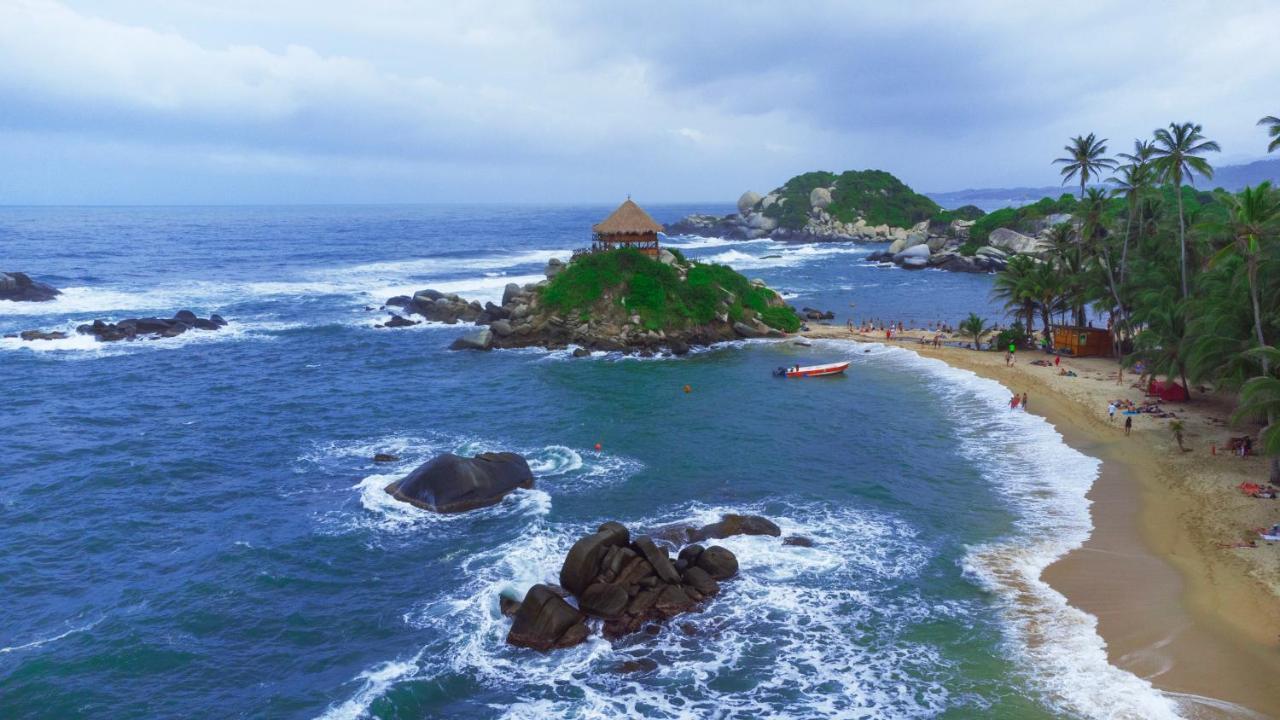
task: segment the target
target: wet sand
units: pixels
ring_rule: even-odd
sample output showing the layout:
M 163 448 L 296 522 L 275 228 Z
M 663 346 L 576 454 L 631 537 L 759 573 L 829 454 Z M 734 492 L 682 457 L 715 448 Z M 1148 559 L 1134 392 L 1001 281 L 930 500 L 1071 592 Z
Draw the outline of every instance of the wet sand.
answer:
M 1116 362 L 1098 359 L 1064 361 L 1078 376 L 1061 378 L 1054 370 L 1028 364 L 1042 354 L 1025 356 L 1012 367 L 1005 367 L 1003 353 L 978 352 L 955 347 L 931 348 L 910 337 L 895 344 L 998 381 L 1011 389 L 1029 393 L 1030 412 L 1046 417 L 1073 447 L 1104 462 L 1089 495 L 1094 529 L 1089 541 L 1045 570 L 1043 579 L 1068 598 L 1069 603 L 1095 616 L 1111 662 L 1178 699 L 1189 718 L 1280 717 L 1280 602 L 1274 573 L 1280 569 L 1280 546 L 1228 550 L 1218 545 L 1249 538 L 1249 529 L 1280 508 L 1280 501 L 1250 500 L 1233 491 L 1241 479 L 1266 479 L 1261 460 L 1209 455 L 1202 443 L 1228 431 L 1212 423 L 1223 408 L 1209 400 L 1176 410 L 1188 427 L 1188 445 L 1199 445 L 1190 454 L 1176 451 L 1165 421 L 1140 416 L 1130 437 L 1123 435 L 1122 418 L 1108 422 L 1105 409 L 1109 396 L 1142 397 L 1140 392 L 1114 382 Z M 852 337 L 846 328 L 818 326 L 806 337 L 883 342 L 883 337 Z

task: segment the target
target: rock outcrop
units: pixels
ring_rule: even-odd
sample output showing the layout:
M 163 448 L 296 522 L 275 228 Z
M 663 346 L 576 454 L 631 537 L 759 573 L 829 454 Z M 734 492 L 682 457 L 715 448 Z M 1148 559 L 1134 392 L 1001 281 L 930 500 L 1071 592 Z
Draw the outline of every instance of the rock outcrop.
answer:
M 710 539 L 722 539 L 737 535 L 764 535 L 776 537 L 781 536 L 781 530 L 775 523 L 762 516 L 734 514 L 724 514 L 719 521 L 700 527 L 687 524 L 676 524 L 663 526 L 654 530 L 653 536 L 676 545 L 701 542 Z
M 181 310 L 171 318 L 132 318 L 110 323 L 99 319 L 76 327 L 77 333 L 94 336 L 99 342 L 109 342 L 176 337 L 192 330 L 215 331 L 227 326 L 227 321 L 215 313 L 208 318 L 201 318 L 188 310 Z M 25 340 L 50 340 L 63 339 L 68 336 L 62 331 L 45 332 L 37 330 L 28 330 L 18 336 Z
M 544 301 L 542 292 L 552 278 L 574 269 L 574 264 L 552 259 L 547 267 L 548 280 L 522 285 L 511 283 L 504 288 L 501 304 L 475 302 L 429 289 L 407 296 L 391 297 L 385 304 L 434 321 L 449 323 L 470 322 L 480 327 L 454 340 L 450 347 L 456 350 L 482 350 L 528 347 L 563 349 L 576 344 L 584 356 L 591 351 L 684 355 L 692 348 L 745 338 L 783 338 L 786 333 L 765 323 L 757 310 L 730 307 L 739 300 L 735 293 L 721 288 L 715 315 L 710 321 L 655 329 L 644 324 L 639 314 L 628 309 L 611 294 L 582 311 L 557 311 Z M 786 302 L 760 280 L 743 280 L 737 294 L 755 293 L 767 308 L 787 308 Z M 658 261 L 675 271 L 683 283 L 691 266 L 670 253 Z M 409 323 L 395 316 L 381 327 L 397 327 Z M 834 314 L 822 313 L 823 318 L 833 318 Z
M 601 619 L 603 635 L 612 639 L 635 632 L 647 623 L 663 621 L 695 609 L 720 592 L 720 583 L 737 575 L 739 562 L 732 552 L 720 546 L 685 545 L 675 560 L 649 536 L 632 537 L 628 529 L 618 522 L 608 522 L 575 543 L 566 556 L 560 572 L 560 585 L 578 601 L 576 609 L 547 585 L 534 585 L 517 608 L 506 607 L 515 614 L 507 640 L 511 644 L 541 650 L 572 646 L 588 639 L 587 616 Z
M 495 504 L 508 494 L 518 488 L 533 488 L 534 478 L 527 462 L 523 457 L 514 453 L 502 452 L 498 453 L 482 453 L 472 458 L 465 458 L 449 453 L 438 456 L 420 466 L 407 476 L 388 485 L 385 490 L 396 499 L 424 509 L 445 513 L 461 512 Z
M 52 300 L 62 293 L 50 285 L 34 281 L 26 273 L 16 272 L 0 272 L 0 300 L 23 302 L 43 302 Z

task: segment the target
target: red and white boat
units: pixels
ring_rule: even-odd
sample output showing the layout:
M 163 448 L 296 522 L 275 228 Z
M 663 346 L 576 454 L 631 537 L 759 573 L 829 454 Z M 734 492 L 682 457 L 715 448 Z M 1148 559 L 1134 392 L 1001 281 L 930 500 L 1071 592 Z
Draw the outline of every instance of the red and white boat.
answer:
M 842 362 L 808 366 L 792 366 L 778 369 L 774 371 L 775 376 L 796 377 L 811 377 L 843 374 L 851 362 Z

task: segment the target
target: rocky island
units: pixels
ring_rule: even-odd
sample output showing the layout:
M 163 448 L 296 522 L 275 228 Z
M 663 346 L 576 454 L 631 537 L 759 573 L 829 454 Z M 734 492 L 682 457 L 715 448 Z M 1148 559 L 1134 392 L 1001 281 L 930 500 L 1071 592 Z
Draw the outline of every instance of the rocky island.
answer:
M 1075 202 L 1069 194 L 1055 201 L 1050 199 L 1016 210 L 1003 210 L 988 214 L 973 205 L 947 211 L 888 172 L 876 170 L 833 172 L 818 171 L 796 176 L 764 196 L 749 190 L 738 199 L 737 213 L 721 216 L 694 214 L 665 227 L 667 235 L 689 235 L 744 240 L 769 239 L 792 242 L 846 242 L 891 243 L 887 249 L 869 255 L 866 261 L 892 263 L 906 269 L 937 269 L 965 272 L 995 272 L 1004 269 L 1010 256 L 1021 254 L 1040 256 L 1051 246 L 1049 237 L 1055 226 L 1070 221 L 1068 206 Z
M 554 258 L 546 268 L 547 280 L 522 286 L 512 283 L 505 288 L 501 304 L 475 302 L 429 289 L 387 300 L 386 307 L 400 309 L 404 314 L 395 314 L 382 327 L 417 324 L 408 314 L 443 323 L 470 322 L 484 327 L 455 341 L 454 349 L 479 349 L 533 347 L 560 349 L 576 344 L 582 353 L 595 350 L 653 354 L 664 350 L 682 356 L 692 347 L 745 338 L 780 337 L 800 329 L 801 321 L 795 311 L 761 280 L 751 280 L 723 265 L 688 262 L 676 251 L 662 249 L 655 259 L 633 248 L 576 254 L 567 264 Z

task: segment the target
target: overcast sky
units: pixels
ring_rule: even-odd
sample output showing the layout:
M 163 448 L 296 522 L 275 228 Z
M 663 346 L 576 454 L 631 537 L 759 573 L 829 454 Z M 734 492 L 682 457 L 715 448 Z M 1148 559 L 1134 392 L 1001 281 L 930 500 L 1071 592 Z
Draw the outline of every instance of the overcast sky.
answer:
M 1262 158 L 1267 143 L 1257 118 L 1280 112 L 1280 2 L 722 2 L 464 2 L 293 0 L 0 0 L 0 204 L 47 203 L 498 202 L 609 202 L 629 193 L 642 201 L 732 201 L 746 188 L 764 192 L 803 170 L 881 168 L 924 191 L 1058 183 L 1051 163 L 1070 134 L 1095 131 L 1117 151 L 1173 120 L 1195 120 L 1224 147 L 1219 164 Z

